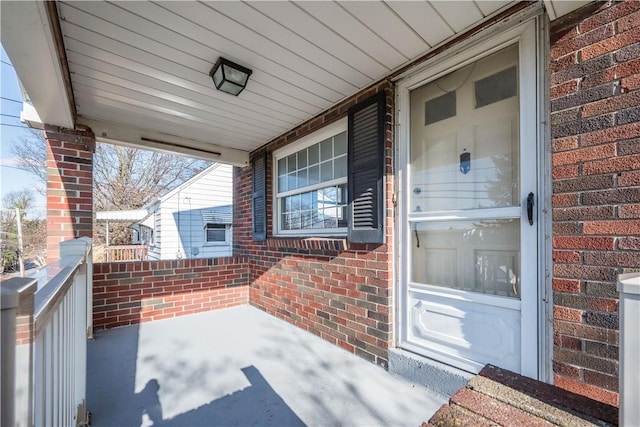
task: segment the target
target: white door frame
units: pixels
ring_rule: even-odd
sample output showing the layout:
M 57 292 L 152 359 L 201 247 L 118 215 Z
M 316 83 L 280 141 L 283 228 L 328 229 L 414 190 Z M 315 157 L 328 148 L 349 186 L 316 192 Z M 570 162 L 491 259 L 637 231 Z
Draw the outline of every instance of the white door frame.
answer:
M 522 174 L 534 173 L 537 177 L 535 189 L 521 189 L 521 195 L 533 191 L 536 196 L 534 218 L 537 229 L 537 244 L 531 253 L 537 258 L 538 262 L 522 262 L 522 275 L 532 275 L 537 278 L 537 287 L 523 288 L 523 300 L 538 301 L 536 305 L 522 305 L 522 319 L 529 319 L 524 324 L 522 335 L 536 336 L 535 345 L 522 341 L 522 374 L 532 378 L 550 381 L 551 372 L 550 319 L 550 263 L 550 217 L 548 208 L 550 197 L 550 165 L 548 155 L 546 116 L 544 104 L 546 83 L 542 66 L 544 60 L 542 30 L 543 20 L 539 10 L 528 11 L 527 19 L 503 26 L 480 36 L 427 61 L 416 71 L 398 82 L 396 95 L 397 117 L 396 147 L 398 190 L 399 196 L 396 246 L 397 250 L 396 319 L 396 345 L 400 344 L 407 333 L 405 329 L 408 324 L 406 304 L 410 240 L 403 237 L 408 236 L 409 175 L 410 91 L 494 52 L 519 42 L 523 81 L 536 82 L 536 87 L 520 87 L 520 132 L 522 143 L 535 147 L 537 166 L 524 162 Z M 525 220 L 521 227 L 530 227 Z M 520 209 L 527 210 L 523 202 Z

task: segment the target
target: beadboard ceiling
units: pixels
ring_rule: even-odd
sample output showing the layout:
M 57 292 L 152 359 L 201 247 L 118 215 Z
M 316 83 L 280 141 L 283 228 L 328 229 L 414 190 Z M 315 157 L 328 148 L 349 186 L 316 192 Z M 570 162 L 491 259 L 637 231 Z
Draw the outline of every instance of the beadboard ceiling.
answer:
M 245 151 L 251 151 L 424 54 L 434 47 L 510 6 L 513 1 L 401 1 L 293 2 L 281 1 L 153 2 L 57 1 L 57 9 L 78 120 L 105 122 L 158 132 Z M 216 90 L 208 74 L 220 55 L 254 70 L 246 88 L 237 98 Z M 574 8 L 586 2 L 556 2 L 546 7 L 565 8 Z M 39 99 L 25 83 L 25 88 L 32 100 Z M 43 113 L 33 102 L 41 117 Z

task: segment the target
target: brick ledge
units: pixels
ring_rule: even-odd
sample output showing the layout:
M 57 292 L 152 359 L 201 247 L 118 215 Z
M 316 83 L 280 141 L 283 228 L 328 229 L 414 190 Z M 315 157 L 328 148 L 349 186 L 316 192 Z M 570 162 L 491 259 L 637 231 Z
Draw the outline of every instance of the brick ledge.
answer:
M 274 249 L 286 248 L 293 249 L 316 250 L 335 251 L 340 252 L 348 250 L 348 241 L 344 238 L 317 238 L 269 238 L 267 241 L 267 247 Z
M 559 425 L 573 425 L 614 426 L 618 425 L 618 408 L 589 398 L 491 365 L 486 365 L 477 376 L 471 379 L 467 385 L 451 397 L 450 401 L 437 411 L 427 423 L 423 423 L 420 427 L 502 426 L 521 425 L 536 426 Z

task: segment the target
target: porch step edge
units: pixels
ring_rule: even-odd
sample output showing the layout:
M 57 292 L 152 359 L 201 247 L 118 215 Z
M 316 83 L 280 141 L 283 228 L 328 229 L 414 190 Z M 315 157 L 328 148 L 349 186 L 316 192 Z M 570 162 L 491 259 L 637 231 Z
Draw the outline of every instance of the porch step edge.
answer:
M 409 380 L 415 383 L 420 384 L 431 390 L 447 397 L 451 397 L 460 389 L 466 386 L 467 383 L 474 375 L 470 373 L 408 351 L 397 348 L 393 348 L 389 350 L 389 360 L 388 371 L 393 374 Z

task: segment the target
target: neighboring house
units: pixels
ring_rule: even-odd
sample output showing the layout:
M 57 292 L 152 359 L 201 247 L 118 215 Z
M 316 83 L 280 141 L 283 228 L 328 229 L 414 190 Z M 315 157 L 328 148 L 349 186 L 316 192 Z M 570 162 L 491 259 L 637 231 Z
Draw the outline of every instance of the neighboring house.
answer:
M 3 43 L 32 103 L 25 103 L 24 120 L 43 128 L 52 154 L 48 159 L 49 182 L 72 193 L 49 194 L 49 255 L 54 256 L 59 239 L 91 233 L 91 186 L 91 149 L 96 140 L 195 155 L 233 165 L 234 255 L 245 264 L 250 303 L 392 371 L 411 366 L 433 378 L 441 371 L 476 372 L 488 362 L 615 405 L 618 401 L 619 369 L 617 276 L 640 268 L 640 2 L 533 1 L 529 2 L 496 1 L 352 2 L 239 2 L 131 3 L 3 2 Z M 236 97 L 217 91 L 208 74 L 220 54 L 254 69 L 246 89 Z M 194 237 L 207 235 L 193 214 L 189 233 L 173 238 L 168 253 L 204 256 Z M 185 193 L 172 196 L 173 213 L 157 217 L 155 241 L 163 243 Z M 212 228 L 211 238 L 221 238 L 221 228 Z M 216 190 L 208 186 L 197 186 L 200 194 Z
M 106 222 L 107 236 L 107 246 L 109 246 L 108 235 L 109 222 L 130 222 L 129 228 L 133 230 L 132 245 L 145 245 L 149 249 L 145 252 L 147 260 L 155 260 L 193 258 L 212 258 L 232 255 L 232 166 L 216 163 L 191 178 L 161 197 L 154 200 L 141 209 L 133 211 L 105 211 L 96 213 L 96 219 Z
M 130 226 L 138 231 L 139 242 L 149 245 L 148 259 L 153 260 L 183 258 L 206 258 L 232 256 L 232 166 L 216 163 L 145 207 L 149 215 Z

